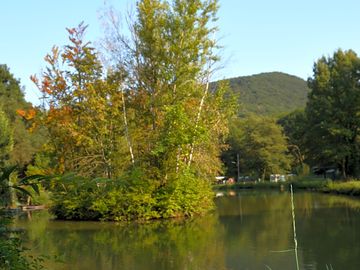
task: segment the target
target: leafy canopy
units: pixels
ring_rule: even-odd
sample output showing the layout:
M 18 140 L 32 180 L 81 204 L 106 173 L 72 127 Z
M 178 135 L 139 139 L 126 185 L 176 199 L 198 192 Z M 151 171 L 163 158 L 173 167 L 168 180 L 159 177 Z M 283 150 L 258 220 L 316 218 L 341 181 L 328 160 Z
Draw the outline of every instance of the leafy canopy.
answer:
M 336 166 L 341 170 L 343 177 L 359 175 L 360 158 L 359 153 L 360 102 L 360 59 L 354 51 L 347 51 L 337 50 L 332 57 L 323 57 L 314 64 L 313 77 L 309 78 L 309 86 L 311 90 L 306 108 L 306 114 L 308 122 L 306 137 L 307 141 L 308 155 L 311 159 L 312 163 L 322 166 L 331 165 Z

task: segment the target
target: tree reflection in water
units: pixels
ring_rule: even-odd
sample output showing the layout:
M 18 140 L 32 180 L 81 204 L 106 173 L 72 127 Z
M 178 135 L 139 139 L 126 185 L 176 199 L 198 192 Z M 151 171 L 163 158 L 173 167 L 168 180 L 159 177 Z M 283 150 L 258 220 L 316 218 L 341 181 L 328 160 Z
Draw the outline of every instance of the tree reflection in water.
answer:
M 126 224 L 90 222 L 68 222 L 49 220 L 49 215 L 45 212 L 32 213 L 31 220 L 25 215 L 17 218 L 15 226 L 26 229 L 25 239 L 35 254 L 59 255 L 65 263 L 50 263 L 47 269 L 77 269 L 81 270 L 104 269 L 108 270 L 117 269 L 255 269 L 296 269 L 294 252 L 277 252 L 294 248 L 293 238 L 290 195 L 286 192 L 241 192 L 231 196 L 216 198 L 217 212 L 190 220 L 178 220 L 156 221 L 145 224 Z M 326 265 L 338 269 L 359 269 L 358 256 L 360 252 L 360 201 L 352 198 L 312 193 L 296 193 L 294 198 L 300 269 L 326 269 Z

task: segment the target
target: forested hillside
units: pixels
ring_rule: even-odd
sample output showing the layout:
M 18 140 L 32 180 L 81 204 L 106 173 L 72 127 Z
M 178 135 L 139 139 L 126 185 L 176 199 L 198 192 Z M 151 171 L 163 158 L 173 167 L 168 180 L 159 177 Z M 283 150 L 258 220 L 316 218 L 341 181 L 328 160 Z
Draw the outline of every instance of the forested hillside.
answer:
M 275 115 L 286 112 L 289 112 L 299 108 L 304 108 L 306 103 L 307 97 L 309 90 L 306 81 L 298 77 L 278 72 L 272 72 L 270 73 L 263 73 L 255 75 L 233 78 L 229 79 L 229 83 L 234 92 L 239 94 L 239 102 L 241 105 L 241 112 L 252 112 L 257 114 L 270 115 Z

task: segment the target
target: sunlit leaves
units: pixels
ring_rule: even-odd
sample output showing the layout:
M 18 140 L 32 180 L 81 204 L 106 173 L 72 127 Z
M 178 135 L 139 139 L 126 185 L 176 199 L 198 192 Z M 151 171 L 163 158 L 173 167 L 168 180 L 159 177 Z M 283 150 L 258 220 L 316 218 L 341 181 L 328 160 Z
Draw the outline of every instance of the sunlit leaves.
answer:
M 360 106 L 360 89 L 359 80 L 360 60 L 356 53 L 350 50 L 348 51 L 337 50 L 333 56 L 327 58 L 323 57 L 315 63 L 313 77 L 309 79 L 309 85 L 311 89 L 306 109 L 306 115 L 309 122 L 306 133 L 308 156 L 314 165 L 323 166 L 336 166 L 342 171 L 344 178 L 348 175 L 357 175 L 359 166 L 358 143 L 360 120 L 359 116 Z
M 119 98 L 118 79 L 107 80 L 103 75 L 102 66 L 95 50 L 90 43 L 83 40 L 87 26 L 82 23 L 78 27 L 68 29 L 70 44 L 60 48 L 54 46 L 51 53 L 44 58 L 48 65 L 40 80 L 35 76 L 31 77 L 43 94 L 43 99 L 46 106 L 42 117 L 38 121 L 46 126 L 50 134 L 52 144 L 59 162 L 58 162 L 60 170 L 72 170 L 84 175 L 92 175 L 97 174 L 109 176 L 114 172 L 113 164 L 115 156 L 121 156 L 118 151 L 117 137 L 122 135 L 123 125 L 121 121 L 121 98 Z M 26 118 L 26 113 L 20 112 Z

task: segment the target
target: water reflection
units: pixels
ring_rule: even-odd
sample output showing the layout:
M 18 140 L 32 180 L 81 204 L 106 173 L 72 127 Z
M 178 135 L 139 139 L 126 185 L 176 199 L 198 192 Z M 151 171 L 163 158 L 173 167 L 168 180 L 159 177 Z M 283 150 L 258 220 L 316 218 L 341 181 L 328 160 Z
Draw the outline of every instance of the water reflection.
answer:
M 50 220 L 47 212 L 37 212 L 29 216 L 23 215 L 16 220 L 16 226 L 26 229 L 26 240 L 32 248 L 34 253 L 58 255 L 64 260 L 64 264 L 52 263 L 46 266 L 50 269 L 163 269 L 295 269 L 295 259 L 293 251 L 283 252 L 293 247 L 290 195 L 286 192 L 261 192 L 242 192 L 216 198 L 217 211 L 211 215 L 186 221 L 182 220 L 155 222 L 147 224 L 138 224 L 122 225 L 114 223 L 79 222 L 66 222 Z M 307 193 L 297 193 L 295 197 L 295 205 L 300 265 L 302 269 L 325 269 L 330 266 L 334 269 L 359 269 L 358 256 L 360 252 L 360 201 L 344 197 Z
M 16 225 L 26 228 L 28 232 L 27 239 L 33 249 L 39 253 L 54 254 L 60 255 L 67 264 L 52 264 L 47 267 L 51 269 L 173 269 L 226 269 L 224 260 L 223 229 L 215 214 L 193 220 L 182 220 L 176 221 L 154 222 L 147 224 L 139 224 L 123 225 L 112 223 L 80 222 L 73 222 L 51 221 L 47 213 L 34 213 L 30 223 L 25 217 L 18 218 Z

